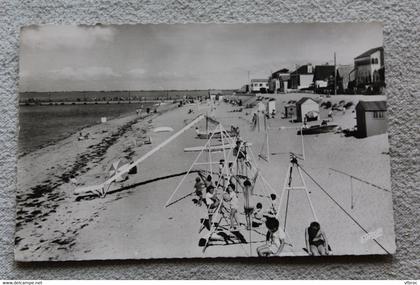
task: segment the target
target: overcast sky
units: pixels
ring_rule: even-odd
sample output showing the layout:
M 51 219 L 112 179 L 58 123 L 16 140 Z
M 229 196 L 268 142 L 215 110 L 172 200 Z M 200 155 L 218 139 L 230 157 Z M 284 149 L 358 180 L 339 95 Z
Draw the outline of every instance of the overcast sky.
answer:
M 298 65 L 307 63 L 318 64 L 333 63 L 333 53 L 337 52 L 337 64 L 353 64 L 353 58 L 367 50 L 382 45 L 382 25 L 378 23 L 362 24 L 276 24 L 194 24 L 158 25 L 64 26 L 32 26 L 22 28 L 20 54 L 20 91 L 141 90 L 184 89 L 222 89 L 239 88 L 248 81 L 248 71 L 251 78 L 267 78 L 270 73 L 282 68 L 294 69 Z

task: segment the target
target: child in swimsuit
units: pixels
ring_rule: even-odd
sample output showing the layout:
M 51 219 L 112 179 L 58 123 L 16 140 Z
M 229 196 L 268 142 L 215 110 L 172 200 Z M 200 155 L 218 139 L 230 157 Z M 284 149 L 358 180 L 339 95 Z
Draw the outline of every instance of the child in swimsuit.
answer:
M 305 237 L 307 249 L 310 255 L 317 256 L 328 255 L 328 242 L 325 234 L 320 228 L 320 224 L 317 222 L 312 222 L 305 232 Z
M 257 248 L 257 252 L 258 256 L 276 256 L 281 252 L 284 247 L 285 243 L 285 234 L 283 230 L 279 228 L 279 221 L 275 218 L 267 218 L 265 223 L 268 230 L 266 237 L 266 244 L 261 246 Z

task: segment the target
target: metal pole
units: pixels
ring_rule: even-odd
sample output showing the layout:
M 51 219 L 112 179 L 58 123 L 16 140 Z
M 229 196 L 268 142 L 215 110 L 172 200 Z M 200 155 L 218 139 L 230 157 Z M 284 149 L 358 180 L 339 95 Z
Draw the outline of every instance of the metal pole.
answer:
M 353 184 L 352 180 L 353 180 L 351 176 L 350 175 L 350 179 L 351 193 L 351 209 L 355 208 L 354 207 L 354 201 L 353 188 Z
M 300 167 L 298 164 L 297 168 L 302 182 L 305 189 L 305 191 L 308 201 L 310 205 L 311 210 L 314 217 L 315 221 L 318 221 L 317 215 L 316 215 L 314 207 L 310 198 L 308 190 L 302 174 L 301 171 Z
M 303 130 L 303 125 L 301 128 L 301 136 L 302 152 L 303 160 L 305 160 L 305 152 L 304 145 Z
M 177 132 L 166 140 L 144 155 L 140 158 L 129 165 L 122 171 L 119 174 L 115 175 L 103 183 L 107 184 L 112 182 L 118 178 L 124 173 L 129 171 L 132 168 L 136 166 L 158 151 L 187 130 L 200 121 L 205 117 L 201 115 L 195 119 L 190 123 Z
M 283 202 L 283 200 L 286 188 L 287 188 L 287 184 L 289 179 L 288 179 L 291 171 L 292 165 L 292 163 L 289 163 L 289 165 L 286 176 L 284 182 L 282 192 L 280 197 L 278 206 L 277 207 L 277 212 L 276 214 L 278 219 L 280 215 L 280 209 Z
M 252 215 L 250 215 L 250 221 L 249 234 L 249 238 L 250 252 L 250 256 L 252 256 L 252 242 L 251 238 L 252 224 Z
M 286 205 L 285 213 L 284 224 L 283 231 L 286 232 L 287 221 L 288 207 L 289 203 L 290 189 L 290 185 L 287 190 L 287 194 Z
M 214 134 L 214 131 L 212 135 L 206 143 L 203 148 L 197 156 L 187 172 L 187 173 L 181 180 L 172 194 L 165 204 L 165 206 L 166 208 L 168 204 L 180 187 L 183 182 L 191 171 L 195 164 L 199 159 L 204 151 L 208 146 Z M 215 128 L 218 129 L 218 127 Z
M 269 146 L 269 137 L 268 130 L 266 127 L 266 138 L 267 154 L 267 162 L 269 162 L 270 153 Z
M 336 77 L 337 73 L 336 68 L 336 54 L 334 51 L 334 95 L 337 95 L 337 91 L 336 84 L 337 86 Z
M 386 192 L 391 192 L 391 191 L 380 186 L 374 184 L 362 179 L 349 174 L 339 170 L 331 168 L 329 168 L 329 169 L 341 174 L 352 177 L 354 179 L 358 181 L 362 182 L 378 189 L 382 190 Z

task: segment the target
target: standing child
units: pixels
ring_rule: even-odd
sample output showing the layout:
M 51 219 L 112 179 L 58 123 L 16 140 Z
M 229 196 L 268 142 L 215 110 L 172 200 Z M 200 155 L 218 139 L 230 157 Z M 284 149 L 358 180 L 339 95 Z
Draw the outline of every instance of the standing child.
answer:
M 212 223 L 212 218 L 218 207 L 220 202 L 215 194 L 215 190 L 213 186 L 209 186 L 207 189 L 207 192 L 205 198 L 205 202 L 207 206 L 208 212 L 209 222 L 210 228 Z
M 238 226 L 239 225 L 238 218 L 239 200 L 236 192 L 235 191 L 235 185 L 233 184 L 231 184 L 227 187 L 230 188 L 230 195 L 231 199 L 230 204 L 230 218 L 231 226 L 230 224 L 231 229 L 236 230 L 236 226 Z
M 247 179 L 244 183 L 244 205 L 244 209 L 246 220 L 247 230 L 251 229 L 251 216 L 253 212 L 254 208 L 250 201 L 252 189 L 252 185 L 251 181 Z

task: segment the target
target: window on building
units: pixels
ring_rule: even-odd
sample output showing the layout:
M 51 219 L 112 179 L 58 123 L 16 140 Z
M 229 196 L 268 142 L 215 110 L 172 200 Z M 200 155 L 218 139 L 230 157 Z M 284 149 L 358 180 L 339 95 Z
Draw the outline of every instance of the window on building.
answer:
M 373 114 L 373 118 L 378 119 L 383 119 L 384 117 L 384 111 L 374 111 Z
M 259 86 L 262 86 L 264 84 L 260 83 Z

